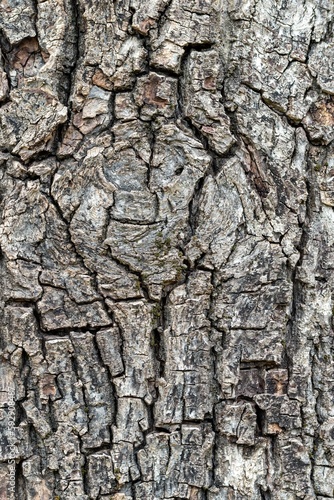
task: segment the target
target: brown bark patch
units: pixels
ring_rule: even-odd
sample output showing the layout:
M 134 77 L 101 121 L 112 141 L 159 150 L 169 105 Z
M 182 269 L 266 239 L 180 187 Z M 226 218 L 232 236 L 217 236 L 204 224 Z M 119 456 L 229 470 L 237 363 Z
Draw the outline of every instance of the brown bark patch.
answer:
M 204 89 L 209 90 L 215 90 L 216 88 L 216 79 L 213 77 L 215 76 L 208 76 L 204 78 L 203 87 Z
M 97 69 L 94 74 L 92 79 L 92 83 L 97 86 L 106 90 L 113 90 L 113 84 L 110 80 L 103 72 L 101 69 Z
M 311 115 L 313 116 L 314 120 L 324 126 L 333 126 L 334 124 L 334 103 L 330 101 L 325 102 L 325 100 L 314 105 L 314 107 L 311 111 Z
M 151 74 L 148 79 L 145 85 L 144 92 L 144 103 L 149 104 L 159 107 L 159 108 L 164 107 L 168 104 L 168 100 L 160 97 L 158 94 L 160 81 L 161 79 L 156 74 Z
M 268 425 L 268 434 L 280 434 L 283 430 L 277 423 L 273 423 Z

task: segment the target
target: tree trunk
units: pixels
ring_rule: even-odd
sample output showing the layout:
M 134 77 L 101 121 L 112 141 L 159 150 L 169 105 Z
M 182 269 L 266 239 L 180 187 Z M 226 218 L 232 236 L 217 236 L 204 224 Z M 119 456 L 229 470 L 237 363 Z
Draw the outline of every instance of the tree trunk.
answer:
M 1 240 L 1 354 L 0 421 L 1 429 L 0 498 L 25 500 L 74 499 L 304 500 L 334 498 L 334 370 L 332 317 L 334 278 L 334 131 L 333 2 L 326 0 L 2 0 L 0 8 L 1 46 L 0 88 Z

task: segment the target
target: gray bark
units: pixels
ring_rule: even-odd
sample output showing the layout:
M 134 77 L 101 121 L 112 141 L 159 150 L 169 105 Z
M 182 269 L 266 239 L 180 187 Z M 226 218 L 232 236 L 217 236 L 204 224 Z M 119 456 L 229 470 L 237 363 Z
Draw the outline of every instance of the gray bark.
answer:
M 25 500 L 74 499 L 304 500 L 334 498 L 333 310 L 334 266 L 334 127 L 333 4 L 332 0 L 10 0 L 2 0 L 0 7 L 1 51 L 0 81 L 1 277 L 0 498 Z M 16 491 L 13 495 L 13 460 Z

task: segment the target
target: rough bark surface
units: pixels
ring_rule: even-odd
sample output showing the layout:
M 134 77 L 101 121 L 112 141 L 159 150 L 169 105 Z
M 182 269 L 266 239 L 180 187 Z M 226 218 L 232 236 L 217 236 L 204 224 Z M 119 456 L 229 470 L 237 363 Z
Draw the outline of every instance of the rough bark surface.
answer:
M 334 230 L 334 53 L 332 0 L 2 0 L 0 7 L 1 51 L 0 81 L 1 277 L 0 498 L 25 500 L 96 499 L 282 500 L 334 498 L 334 369 L 333 346 Z M 8 393 L 15 388 L 15 428 L 10 427 Z M 9 461 L 15 458 L 16 495 L 9 492 Z

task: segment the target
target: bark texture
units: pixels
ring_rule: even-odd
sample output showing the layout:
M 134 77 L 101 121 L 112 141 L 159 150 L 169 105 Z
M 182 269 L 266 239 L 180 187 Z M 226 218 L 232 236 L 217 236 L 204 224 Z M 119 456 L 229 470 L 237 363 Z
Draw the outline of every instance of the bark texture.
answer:
M 175 499 L 204 500 L 303 500 L 334 498 L 334 369 L 333 346 L 334 230 L 334 131 L 333 0 L 2 0 L 0 7 L 1 49 L 0 83 L 1 277 L 0 498 L 9 499 L 9 460 L 16 458 L 16 496 L 18 500 Z M 8 393 L 15 387 L 15 429 L 11 432 Z

